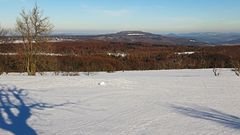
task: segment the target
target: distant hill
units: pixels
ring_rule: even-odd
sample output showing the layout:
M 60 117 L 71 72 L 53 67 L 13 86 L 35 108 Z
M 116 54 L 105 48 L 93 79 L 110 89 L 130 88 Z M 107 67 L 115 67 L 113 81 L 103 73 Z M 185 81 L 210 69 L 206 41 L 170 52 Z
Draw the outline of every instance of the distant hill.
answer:
M 59 38 L 63 38 L 77 40 L 83 40 L 90 39 L 106 41 L 114 42 L 118 42 L 137 43 L 147 43 L 159 45 L 177 45 L 188 46 L 203 45 L 207 45 L 207 44 L 203 42 L 199 42 L 193 39 L 183 38 L 180 37 L 166 36 L 150 33 L 139 31 L 124 31 L 120 32 L 111 34 L 106 34 L 90 36 L 86 35 L 87 36 L 69 35 L 60 35 L 56 36 Z
M 220 33 L 208 32 L 206 33 L 194 33 L 178 34 L 170 34 L 166 35 L 166 36 L 178 38 L 183 38 L 194 39 L 200 42 L 204 42 L 210 44 L 222 45 L 229 44 L 240 44 L 240 33 Z
M 140 31 L 123 31 L 114 34 L 110 34 L 98 36 L 95 38 L 99 40 L 110 41 L 123 42 L 127 42 L 131 43 L 138 42 L 149 43 L 159 45 L 202 45 L 206 43 L 198 42 L 195 40 L 183 38 L 173 37 L 164 36 L 156 34 L 149 33 Z

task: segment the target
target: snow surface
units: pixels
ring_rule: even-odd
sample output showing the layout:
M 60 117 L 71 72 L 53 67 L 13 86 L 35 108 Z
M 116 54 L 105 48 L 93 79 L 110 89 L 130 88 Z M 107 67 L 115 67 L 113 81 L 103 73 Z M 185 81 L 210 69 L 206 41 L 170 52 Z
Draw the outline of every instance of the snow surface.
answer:
M 136 33 L 132 33 L 130 34 L 126 34 L 129 36 L 142 36 L 146 34 Z
M 87 76 L 82 73 L 78 76 L 53 76 L 49 75 L 32 77 L 16 74 L 12 74 L 0 76 L 0 90 L 5 92 L 0 94 L 2 98 L 16 89 L 15 94 L 22 89 L 26 97 L 23 96 L 21 102 L 16 102 L 17 99 L 13 96 L 8 100 L 2 99 L 0 105 L 0 111 L 1 115 L 0 120 L 0 135 L 9 135 L 17 126 L 16 121 L 11 121 L 11 117 L 7 117 L 8 112 L 4 112 L 9 105 L 3 106 L 4 102 L 12 102 L 15 106 L 11 105 L 13 111 L 15 115 L 20 114 L 22 108 L 25 106 L 25 111 L 31 110 L 31 114 L 27 121 L 28 126 L 36 133 L 42 135 L 240 135 L 240 78 L 234 75 L 230 69 L 222 69 L 220 77 L 215 77 L 211 69 L 199 69 L 197 70 L 173 70 L 151 71 L 139 71 L 108 73 L 97 73 L 93 76 Z M 6 121 L 14 126 L 8 130 L 4 130 L 1 124 Z M 28 129 L 23 124 L 18 132 Z M 99 84 L 104 82 L 104 86 Z M 18 119 L 20 122 L 23 118 Z M 8 95 L 15 95 L 13 93 Z
M 174 54 L 183 55 L 190 55 L 196 53 L 194 52 L 178 52 Z

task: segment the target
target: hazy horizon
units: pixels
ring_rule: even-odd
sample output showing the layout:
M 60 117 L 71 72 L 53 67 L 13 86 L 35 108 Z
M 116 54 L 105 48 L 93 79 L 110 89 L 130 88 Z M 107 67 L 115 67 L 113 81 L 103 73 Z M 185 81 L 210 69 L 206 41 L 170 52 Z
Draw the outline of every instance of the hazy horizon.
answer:
M 143 32 L 155 34 L 160 34 L 164 35 L 173 34 L 184 34 L 205 33 L 205 34 L 207 33 L 211 33 L 226 34 L 240 34 L 240 32 L 210 32 L 212 31 L 206 32 L 208 31 L 204 32 L 197 32 L 199 31 L 191 32 L 155 32 L 139 30 L 121 30 L 117 31 L 53 31 L 53 34 L 59 34 L 74 35 L 95 35 L 108 34 L 112 34 L 120 32 L 128 31 L 129 32 Z
M 5 27 L 10 28 L 14 28 L 16 18 L 19 16 L 19 12 L 23 9 L 30 10 L 36 2 L 43 11 L 45 16 L 48 16 L 55 27 L 54 32 L 61 33 L 71 33 L 94 34 L 112 33 L 122 31 L 133 31 L 131 30 L 144 31 L 154 33 L 181 33 L 204 32 L 240 32 L 240 9 L 240 1 L 230 0 L 203 0 L 199 1 L 193 0 L 173 0 L 169 1 L 165 0 L 133 0 L 129 1 L 125 0 L 118 1 L 114 0 L 87 0 L 71 1 L 63 0 L 59 1 L 55 0 L 0 0 L 0 15 L 1 17 L 0 24 Z

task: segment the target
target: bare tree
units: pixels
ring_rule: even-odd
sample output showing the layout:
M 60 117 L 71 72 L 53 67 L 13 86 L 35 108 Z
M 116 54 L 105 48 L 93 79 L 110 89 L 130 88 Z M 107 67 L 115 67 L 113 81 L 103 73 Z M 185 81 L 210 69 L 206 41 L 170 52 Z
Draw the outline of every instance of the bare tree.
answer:
M 28 75 L 34 75 L 36 74 L 37 66 L 37 53 L 40 53 L 40 49 L 39 46 L 43 44 L 48 40 L 47 38 L 50 33 L 52 30 L 53 26 L 50 22 L 48 17 L 43 17 L 42 13 L 37 5 L 35 5 L 35 6 L 31 11 L 27 12 L 23 9 L 20 14 L 20 18 L 17 18 L 16 24 L 16 28 L 17 32 L 21 35 L 24 47 L 24 52 L 26 65 L 26 69 L 28 73 Z

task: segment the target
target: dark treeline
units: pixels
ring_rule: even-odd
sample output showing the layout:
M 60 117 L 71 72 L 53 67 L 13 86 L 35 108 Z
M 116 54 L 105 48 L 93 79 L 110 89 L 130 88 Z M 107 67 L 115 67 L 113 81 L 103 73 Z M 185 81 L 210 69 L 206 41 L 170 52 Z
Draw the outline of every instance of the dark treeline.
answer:
M 204 68 L 234 68 L 234 66 L 239 65 L 240 59 L 240 46 L 172 46 L 158 45 L 142 43 L 122 43 L 90 40 L 88 41 L 62 42 L 49 43 L 41 46 L 39 54 L 37 58 L 37 72 L 52 71 L 67 71 L 71 72 L 76 71 L 83 71 L 87 72 L 98 71 L 108 71 L 108 72 L 124 70 L 154 70 L 163 69 Z M 26 72 L 26 66 L 25 68 L 23 48 L 21 44 L 0 44 L 0 72 Z M 126 56 L 117 56 L 118 52 L 120 54 L 126 54 Z M 184 54 L 184 52 L 195 52 L 192 54 Z M 8 55 L 5 53 L 15 53 Z M 111 56 L 107 53 L 113 54 Z

